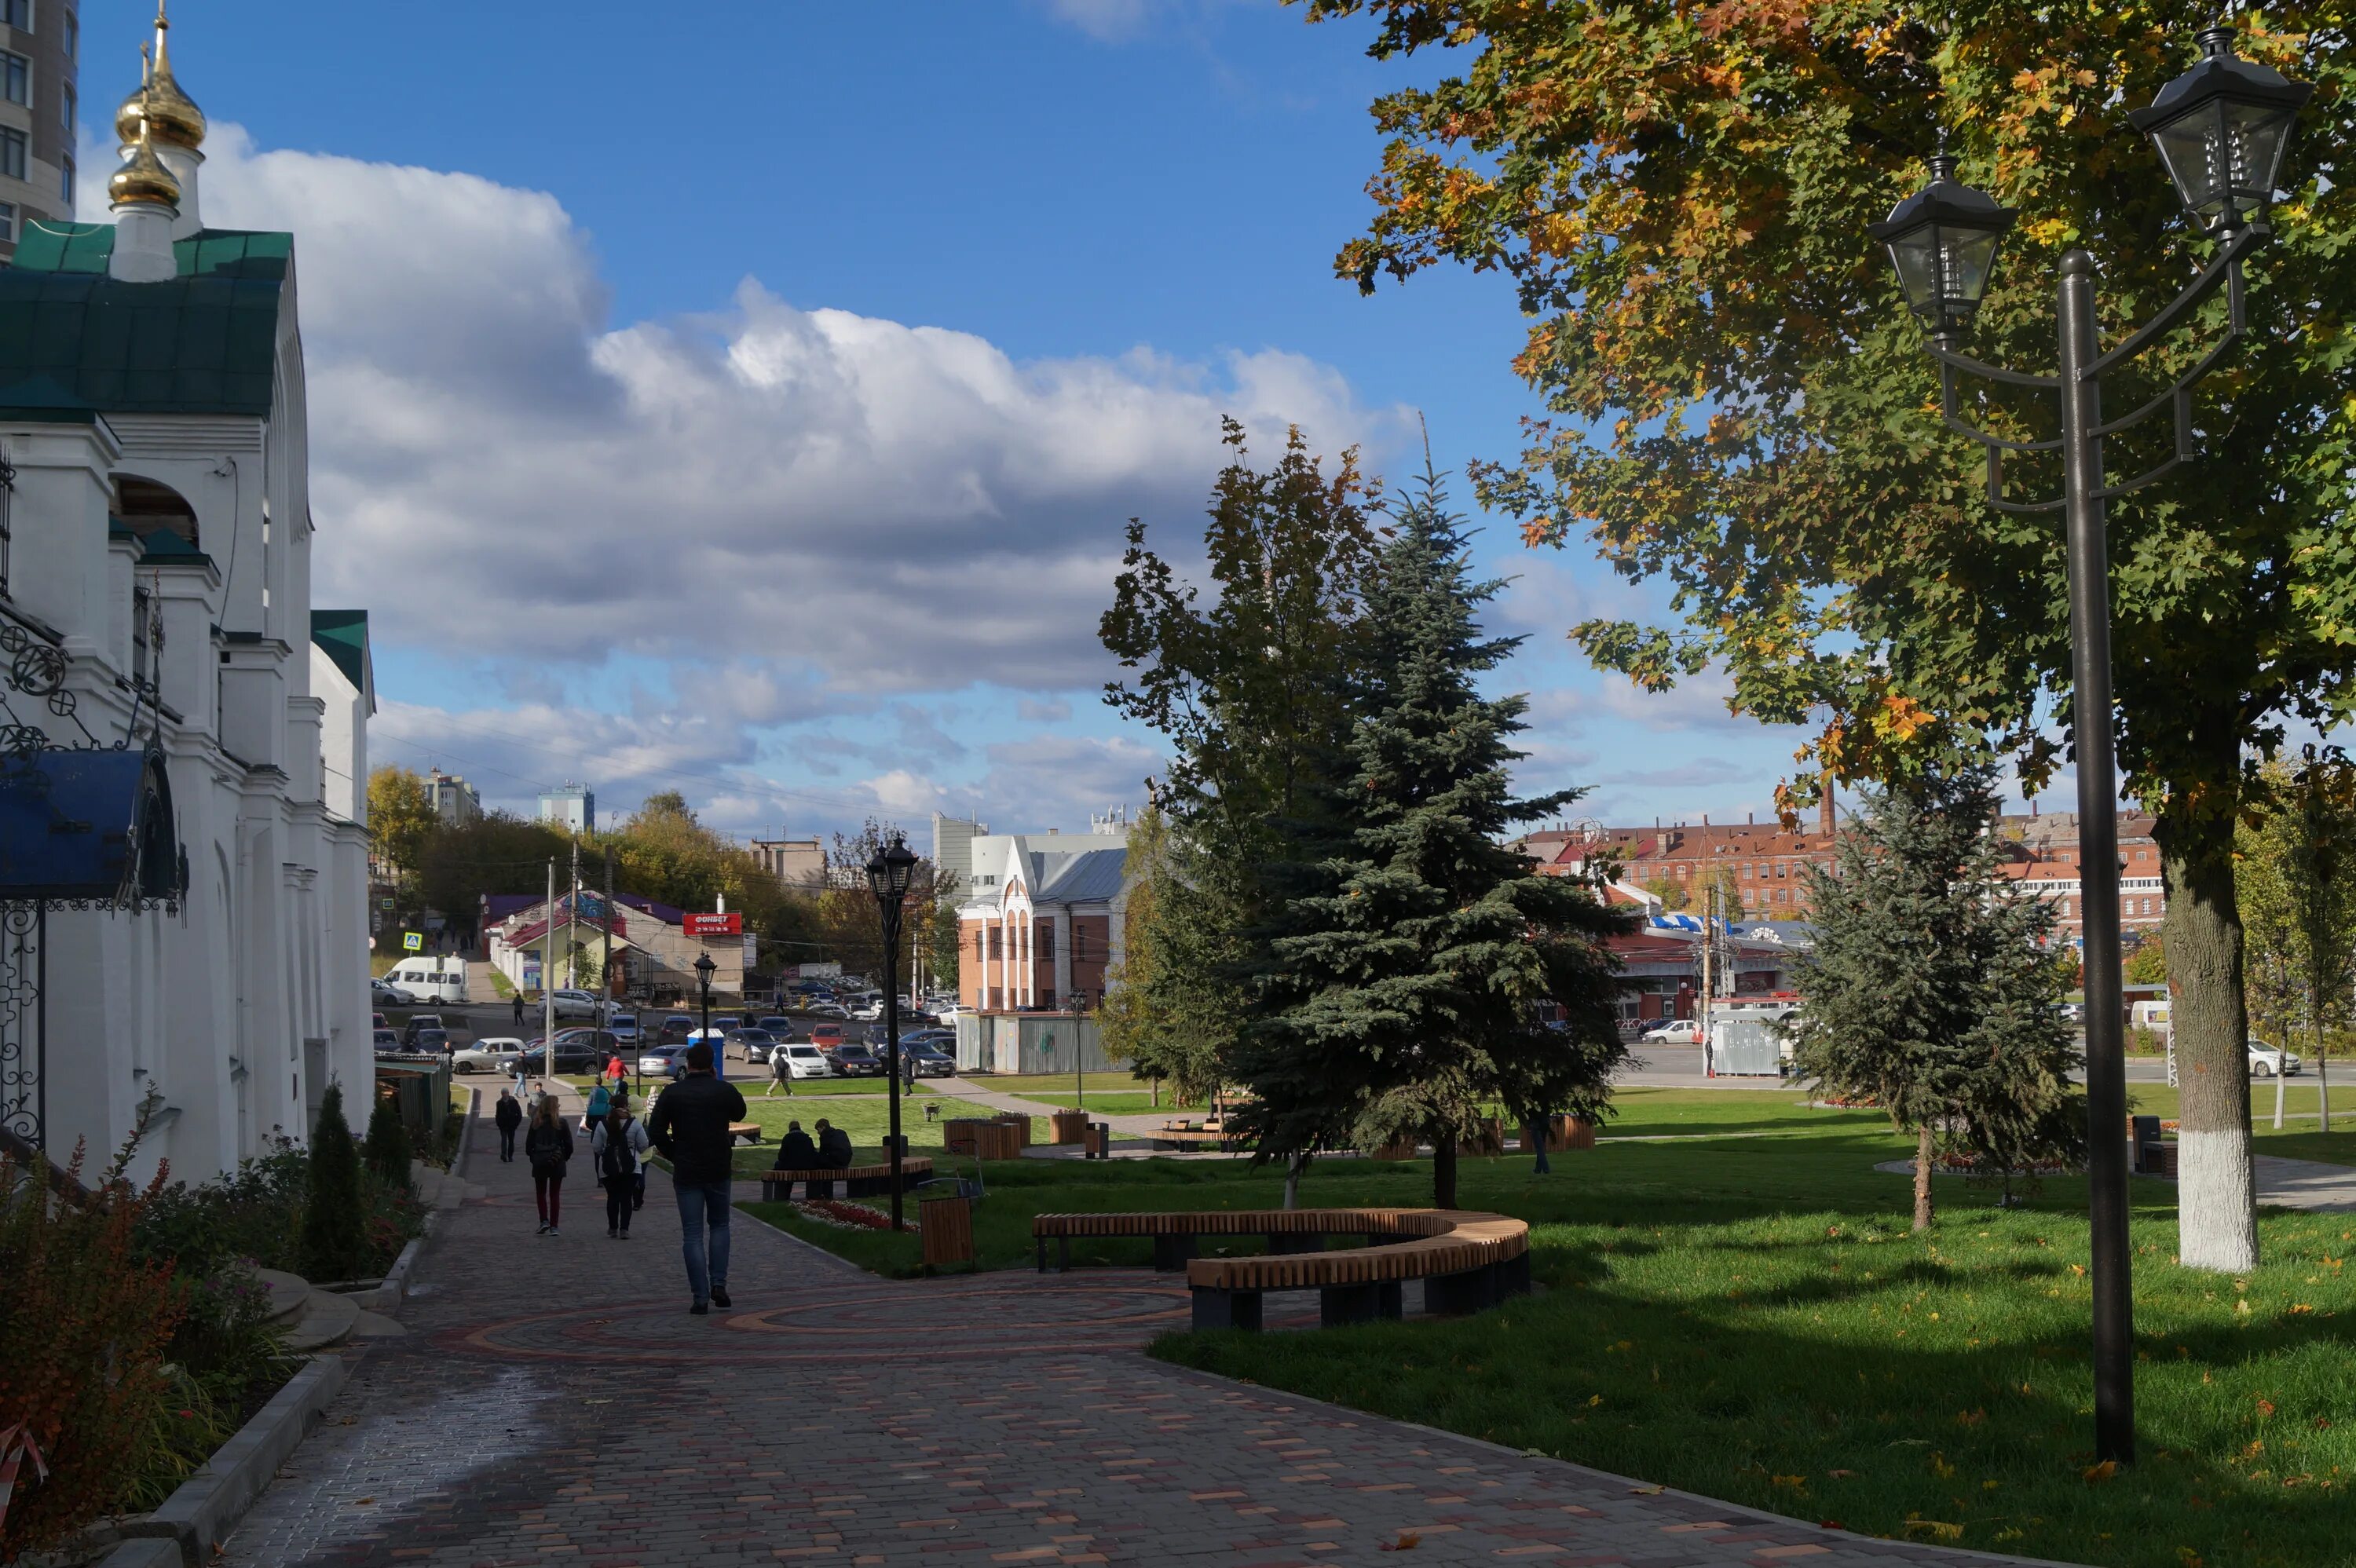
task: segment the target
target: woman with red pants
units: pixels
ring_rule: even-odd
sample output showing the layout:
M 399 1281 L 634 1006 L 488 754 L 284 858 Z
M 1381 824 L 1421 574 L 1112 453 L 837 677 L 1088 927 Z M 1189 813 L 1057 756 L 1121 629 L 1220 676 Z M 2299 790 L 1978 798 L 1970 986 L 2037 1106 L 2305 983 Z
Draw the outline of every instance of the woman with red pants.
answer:
M 531 1168 L 540 1222 L 538 1234 L 557 1235 L 562 1186 L 573 1147 L 571 1132 L 559 1115 L 554 1095 L 541 1095 L 534 1110 L 532 1125 L 525 1139 L 525 1152 Z

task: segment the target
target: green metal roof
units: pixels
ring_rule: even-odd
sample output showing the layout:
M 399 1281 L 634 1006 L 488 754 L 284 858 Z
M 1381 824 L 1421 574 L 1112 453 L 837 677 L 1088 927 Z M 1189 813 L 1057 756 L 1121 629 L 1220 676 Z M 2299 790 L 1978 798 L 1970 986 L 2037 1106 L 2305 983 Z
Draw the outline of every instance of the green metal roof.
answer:
M 311 640 L 325 651 L 358 691 L 367 692 L 368 633 L 367 612 L 360 610 L 314 610 L 311 616 Z
M 116 231 L 112 225 L 54 225 L 29 223 L 11 265 L 0 270 L 0 406 L 64 411 L 268 414 L 271 400 L 280 297 L 291 261 L 292 237 L 284 233 L 206 230 L 174 244 L 180 277 L 155 283 L 127 283 L 106 275 Z

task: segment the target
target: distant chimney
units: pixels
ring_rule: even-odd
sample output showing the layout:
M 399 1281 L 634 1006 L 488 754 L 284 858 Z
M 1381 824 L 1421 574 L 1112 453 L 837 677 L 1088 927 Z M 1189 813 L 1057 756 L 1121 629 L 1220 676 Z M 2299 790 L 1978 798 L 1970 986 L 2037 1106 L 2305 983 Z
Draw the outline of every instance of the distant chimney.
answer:
M 2031 797 L 2029 802 L 2030 807 L 2030 815 L 2033 820 L 2039 816 L 2039 803 L 2035 797 Z
M 1828 838 L 1835 835 L 1837 827 L 1834 791 L 1831 782 L 1826 779 L 1822 787 L 1820 805 L 1820 832 Z
M 1700 825 L 1705 828 L 1709 826 L 1709 821 L 1708 814 L 1702 814 L 1700 820 Z
M 1755 811 L 1747 814 L 1747 825 L 1755 826 Z

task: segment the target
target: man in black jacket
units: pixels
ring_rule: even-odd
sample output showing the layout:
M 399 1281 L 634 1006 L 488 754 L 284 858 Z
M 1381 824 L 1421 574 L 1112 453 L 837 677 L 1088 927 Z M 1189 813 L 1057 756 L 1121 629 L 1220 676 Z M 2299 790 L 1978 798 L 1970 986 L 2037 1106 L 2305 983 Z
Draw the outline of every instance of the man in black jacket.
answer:
M 509 1091 L 502 1090 L 495 1110 L 495 1124 L 500 1137 L 502 1162 L 512 1162 L 515 1153 L 517 1132 L 523 1119 L 520 1104 Z
M 690 1312 L 704 1316 L 714 1303 L 725 1309 L 733 1305 L 726 1288 L 729 1261 L 733 1137 L 728 1125 L 745 1117 L 746 1106 L 741 1093 L 713 1073 L 713 1051 L 709 1040 L 698 1040 L 685 1053 L 685 1076 L 664 1090 L 656 1100 L 646 1127 L 654 1145 L 670 1162 L 682 1227 L 684 1260 L 692 1297 Z
M 821 1119 L 817 1124 L 819 1133 L 817 1146 L 818 1155 L 817 1166 L 820 1168 L 847 1169 L 852 1163 L 852 1146 L 846 1131 L 833 1126 L 827 1120 Z
M 819 1160 L 818 1150 L 809 1134 L 802 1130 L 799 1122 L 791 1122 L 780 1145 L 775 1166 L 776 1169 L 806 1169 L 818 1168 Z

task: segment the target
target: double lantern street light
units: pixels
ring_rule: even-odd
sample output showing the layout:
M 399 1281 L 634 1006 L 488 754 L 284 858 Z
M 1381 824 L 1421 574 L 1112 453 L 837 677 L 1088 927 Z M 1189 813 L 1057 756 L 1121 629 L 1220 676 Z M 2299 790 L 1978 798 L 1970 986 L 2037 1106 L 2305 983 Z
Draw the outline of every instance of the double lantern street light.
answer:
M 901 1087 L 897 959 L 906 901 L 917 859 L 896 833 L 888 846 L 879 847 L 865 867 L 870 887 L 877 904 L 883 937 L 884 974 L 883 996 L 888 1072 L 890 1081 L 888 1147 L 893 1230 L 905 1230 L 902 1172 L 904 1144 L 901 1129 Z
M 2059 374 L 2024 375 L 1969 357 L 1957 350 L 1988 285 L 1999 242 L 2016 214 L 1957 179 L 1944 147 L 1930 160 L 1931 182 L 1869 231 L 1890 250 L 1909 307 L 1923 321 L 1941 369 L 1943 421 L 1986 448 L 1988 503 L 2008 513 L 2063 512 L 2069 574 L 2082 865 L 2112 869 L 2117 859 L 2104 501 L 2156 481 L 2194 455 L 2190 392 L 2245 333 L 2243 260 L 2270 240 L 2269 212 L 2291 126 L 2314 89 L 2234 54 L 2233 29 L 2219 25 L 2197 35 L 2203 58 L 2130 119 L 2153 142 L 2192 218 L 2218 251 L 2201 273 L 2172 303 L 2106 354 L 2098 350 L 2093 255 L 2073 248 L 2059 262 Z M 2107 874 L 2082 879 L 2097 1458 L 2126 1463 L 2134 1459 L 2125 1091 L 2117 880 Z M 2231 323 L 2222 338 L 2165 391 L 2124 417 L 2104 421 L 2101 380 L 2169 335 L 2222 284 L 2227 287 Z M 2010 441 L 1971 425 L 1956 411 L 1956 373 L 2058 396 L 2062 434 L 2051 441 Z M 2102 442 L 2140 425 L 2166 406 L 2174 414 L 2174 452 L 2150 470 L 2115 485 L 2105 479 Z M 2004 496 L 2004 453 L 2058 451 L 2063 462 L 2063 496 L 2034 503 Z

